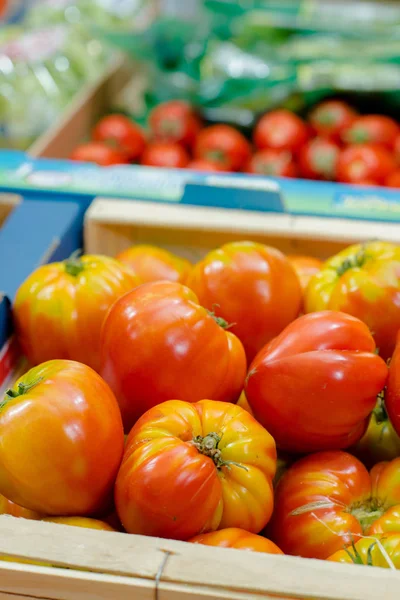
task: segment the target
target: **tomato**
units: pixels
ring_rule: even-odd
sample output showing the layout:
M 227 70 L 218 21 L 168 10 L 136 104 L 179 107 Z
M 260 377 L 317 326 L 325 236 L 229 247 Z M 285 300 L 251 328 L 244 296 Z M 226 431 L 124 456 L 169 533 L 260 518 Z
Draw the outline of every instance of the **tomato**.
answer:
M 53 360 L 34 368 L 19 379 L 13 388 L 7 391 L 0 406 L 0 493 L 19 505 L 46 515 L 80 516 L 91 515 L 107 507 L 123 453 L 124 439 L 121 417 L 115 397 L 105 382 L 89 367 L 73 361 Z
M 400 436 L 400 333 L 398 333 L 394 352 L 390 361 L 389 373 L 385 398 L 385 405 L 391 422 L 397 434 Z
M 193 543 L 217 547 L 231 548 L 271 554 L 284 554 L 274 543 L 262 536 L 251 533 L 239 528 L 232 527 L 213 532 L 198 535 L 188 541 Z
M 192 106 L 186 102 L 181 100 L 174 100 L 163 103 L 159 105 L 151 111 L 149 119 L 150 128 L 154 139 L 158 141 L 183 144 L 185 146 L 192 148 L 195 142 L 196 138 L 202 127 L 202 122 Z
M 394 154 L 397 164 L 400 164 L 400 132 L 396 137 L 394 144 Z
M 254 154 L 247 165 L 246 171 L 251 174 L 266 175 L 280 177 L 296 177 L 298 174 L 298 170 L 292 154 L 290 151 L 286 150 L 268 149 L 269 148 L 259 151 Z
M 325 311 L 299 317 L 257 355 L 250 367 L 245 386 L 246 396 L 256 418 L 273 436 L 279 448 L 291 452 L 303 453 L 327 449 L 338 449 L 348 447 L 360 439 L 366 429 L 366 420 L 374 408 L 377 394 L 383 389 L 387 378 L 387 367 L 384 361 L 374 353 L 375 343 L 366 325 L 353 317 L 340 312 Z
M 205 160 L 217 164 L 223 169 L 230 171 L 237 171 L 242 169 L 250 158 L 251 152 L 250 144 L 240 132 L 228 125 L 218 124 L 203 129 L 198 135 L 195 147 L 195 155 L 196 159 Z
M 140 418 L 129 435 L 121 468 L 116 482 L 115 499 L 118 514 L 127 532 L 183 540 L 187 540 L 198 534 L 230 527 L 238 527 L 257 534 L 270 519 L 273 507 L 272 481 L 276 467 L 276 449 L 272 437 L 252 416 L 236 405 L 209 400 L 204 400 L 193 404 L 174 399 L 152 408 Z
M 299 282 L 293 267 L 283 254 L 274 248 L 253 242 L 233 242 L 211 252 L 201 261 L 194 266 L 188 281 L 188 286 L 192 288 L 198 297 L 201 304 L 229 323 L 231 331 L 237 335 L 244 345 L 248 361 L 252 360 L 257 352 L 298 315 L 301 302 L 301 291 Z
M 385 185 L 389 187 L 396 188 L 400 188 L 400 169 L 395 171 L 390 175 L 388 177 L 385 181 Z
M 299 278 L 302 291 L 305 292 L 309 283 L 311 279 L 315 274 L 319 272 L 323 264 L 321 260 L 310 256 L 292 255 L 286 256 L 290 262 L 295 270 L 298 277 Z
M 67 261 L 48 264 L 39 268 L 28 277 L 18 290 L 14 302 L 14 320 L 19 341 L 25 355 L 33 365 L 55 358 L 77 360 L 99 370 L 99 348 L 101 327 L 105 316 L 111 305 L 120 297 L 141 283 L 124 265 L 111 258 L 93 255 L 84 255 L 79 258 L 74 255 Z
M 304 146 L 299 154 L 299 164 L 302 175 L 306 178 L 313 179 L 321 179 L 334 180 L 336 176 L 337 165 L 340 153 L 340 146 L 333 141 L 325 138 L 317 138 L 308 141 Z
M 185 168 L 188 164 L 190 159 L 188 154 L 184 148 L 177 144 L 162 142 L 155 142 L 148 145 L 143 154 L 141 160 L 141 164 L 145 166 L 172 168 Z
M 0 495 L 0 515 L 4 514 L 9 515 L 15 517 L 28 519 L 33 520 L 39 520 L 42 518 L 40 514 L 34 511 L 29 510 L 18 505 L 4 497 L 5 496 Z
M 144 133 L 140 127 L 124 115 L 114 114 L 105 117 L 99 121 L 93 132 L 93 139 L 97 142 L 102 142 L 115 148 L 124 153 L 130 161 L 135 161 L 139 159 L 145 149 L 146 143 L 146 139 Z
M 400 568 L 400 534 L 396 533 L 391 533 L 387 534 L 378 534 L 367 538 L 361 539 L 347 547 L 335 553 L 327 559 L 328 561 L 386 568 Z
M 237 403 L 237 405 L 248 412 L 253 416 L 254 416 L 251 408 L 248 402 L 244 392 L 242 392 Z
M 50 523 L 58 524 L 77 527 L 98 530 L 107 531 L 111 532 L 116 530 L 108 524 L 106 522 L 91 518 L 79 517 L 55 517 L 51 518 L 43 518 L 42 521 Z
M 104 322 L 102 337 L 102 364 L 101 373 L 114 391 L 119 402 L 127 433 L 144 411 L 166 400 L 177 398 L 190 402 L 195 402 L 205 397 L 228 402 L 236 402 L 242 390 L 246 373 L 246 359 L 242 345 L 236 336 L 224 329 L 228 325 L 221 319 L 217 319 L 199 304 L 195 294 L 181 284 L 163 281 L 144 284 L 115 303 Z
M 202 159 L 198 159 L 190 162 L 187 166 L 188 169 L 204 172 L 223 172 L 223 169 L 217 164 L 207 160 Z
M 125 154 L 120 150 L 112 148 L 105 143 L 95 142 L 88 142 L 88 143 L 77 146 L 70 156 L 70 160 L 85 162 L 92 162 L 105 167 L 114 165 L 127 164 L 129 161 Z
M 309 130 L 307 125 L 303 122 L 301 118 L 289 111 L 284 109 L 280 109 L 267 113 L 261 117 L 255 128 L 253 135 L 253 140 L 256 147 L 261 150 L 267 148 L 296 152 L 305 144 L 309 137 Z
M 394 349 L 397 331 L 400 327 L 400 247 L 387 242 L 370 242 L 351 246 L 325 262 L 320 272 L 315 275 L 308 286 L 305 298 L 306 313 L 328 309 L 348 313 L 364 321 L 373 333 L 375 341 L 380 353 L 385 359 L 390 357 Z
M 306 557 L 325 559 L 358 539 L 362 535 L 374 535 L 385 530 L 394 507 L 400 516 L 400 489 L 398 482 L 400 459 L 381 465 L 379 473 L 373 469 L 370 475 L 360 461 L 348 453 L 340 451 L 330 451 L 312 454 L 298 461 L 287 470 L 278 483 L 275 493 L 275 510 L 270 529 L 272 538 L 285 553 Z M 400 531 L 400 521 L 397 521 L 397 530 Z
M 313 109 L 309 116 L 309 121 L 312 126 L 319 136 L 338 141 L 343 130 L 347 129 L 353 122 L 357 116 L 356 111 L 343 101 L 337 100 L 327 100 L 322 102 Z
M 185 283 L 191 270 L 192 266 L 189 261 L 174 254 L 164 249 L 148 245 L 137 245 L 129 248 L 116 255 L 116 259 L 132 270 L 143 283 L 154 281 L 164 280 Z
M 386 116 L 380 115 L 364 115 L 355 119 L 351 125 L 342 132 L 342 138 L 345 143 L 352 144 L 381 144 L 392 150 L 397 136 L 400 132 L 399 125 L 392 119 Z
M 362 183 L 366 180 L 376 182 L 381 185 L 396 168 L 396 163 L 391 153 L 382 146 L 375 144 L 361 144 L 359 145 L 349 146 L 342 151 L 339 157 L 337 167 L 337 177 L 339 181 L 350 183 Z

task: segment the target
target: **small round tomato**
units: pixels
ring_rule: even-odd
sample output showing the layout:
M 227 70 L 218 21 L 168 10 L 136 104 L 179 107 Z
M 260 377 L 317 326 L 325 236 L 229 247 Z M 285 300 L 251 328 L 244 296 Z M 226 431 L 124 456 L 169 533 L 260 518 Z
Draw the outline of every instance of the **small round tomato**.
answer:
M 195 402 L 205 397 L 228 402 L 236 402 L 242 390 L 246 373 L 246 360 L 243 346 L 234 334 L 225 330 L 227 323 L 215 317 L 198 304 L 198 300 L 193 292 L 181 284 L 163 281 L 144 284 L 115 303 L 104 322 L 102 336 L 102 362 L 101 373 L 114 391 L 119 402 L 127 433 L 141 415 L 150 408 L 168 399 L 179 398 L 189 402 Z
M 354 541 L 348 546 L 336 552 L 326 559 L 327 561 L 379 567 L 384 568 L 391 568 L 400 569 L 400 533 L 389 533 L 387 534 L 379 534 Z
M 112 148 L 105 143 L 95 142 L 87 142 L 89 143 L 79 145 L 72 153 L 70 157 L 71 160 L 85 162 L 92 162 L 105 167 L 115 165 L 126 164 L 129 162 L 127 156 L 120 150 Z
M 233 242 L 211 252 L 193 268 L 187 284 L 198 296 L 200 303 L 230 324 L 231 331 L 237 335 L 244 345 L 248 361 L 252 360 L 258 351 L 288 324 L 297 317 L 301 303 L 301 289 L 296 273 L 287 258 L 278 250 L 262 244 L 250 242 Z
M 381 144 L 392 150 L 397 136 L 400 132 L 399 125 L 392 119 L 386 116 L 380 115 L 364 115 L 355 119 L 351 125 L 342 132 L 342 138 L 345 143 L 352 144 Z
M 360 144 L 345 148 L 340 154 L 337 165 L 337 177 L 339 181 L 347 183 L 360 183 L 366 180 L 371 180 L 379 184 L 383 184 L 389 175 L 396 170 L 396 163 L 391 153 L 382 146 L 375 144 Z
M 119 516 L 126 532 L 174 539 L 187 540 L 198 534 L 230 527 L 238 527 L 252 533 L 260 532 L 271 517 L 273 506 L 272 482 L 276 467 L 276 451 L 274 441 L 268 432 L 248 413 L 236 405 L 209 400 L 205 400 L 192 404 L 178 400 L 171 400 L 152 408 L 140 418 L 129 435 L 123 460 L 115 486 L 115 502 Z
M 163 280 L 185 283 L 191 270 L 192 266 L 189 261 L 174 254 L 164 249 L 147 245 L 137 245 L 129 248 L 116 255 L 116 259 L 132 270 L 135 275 L 144 283 Z
M 154 140 L 170 143 L 179 143 L 189 148 L 193 147 L 197 136 L 202 128 L 202 121 L 190 104 L 181 100 L 174 100 L 160 104 L 150 112 L 149 122 L 152 135 Z
M 53 263 L 40 267 L 29 276 L 17 291 L 13 308 L 17 336 L 22 349 L 31 364 L 38 364 L 54 358 L 77 360 L 99 370 L 99 348 L 101 328 L 107 311 L 115 301 L 141 283 L 126 266 L 111 258 L 93 255 L 84 255 L 80 257 L 73 255 L 70 259 L 63 262 Z
M 155 142 L 148 145 L 143 153 L 141 160 L 141 164 L 145 166 L 172 168 L 185 168 L 189 162 L 189 155 L 183 147 L 177 144 L 164 142 Z
M 195 148 L 195 155 L 197 159 L 205 160 L 217 164 L 223 169 L 230 171 L 237 171 L 242 169 L 250 158 L 251 152 L 250 144 L 240 132 L 228 125 L 218 124 L 203 129 L 198 135 Z
M 267 113 L 261 117 L 255 128 L 253 135 L 253 140 L 256 147 L 261 150 L 267 148 L 296 152 L 305 144 L 309 137 L 309 130 L 307 125 L 303 122 L 301 118 L 287 110 L 281 109 Z
M 314 453 L 294 463 L 280 479 L 275 492 L 275 511 L 270 526 L 271 537 L 285 553 L 311 558 L 325 559 L 362 536 L 394 531 L 385 527 L 395 527 L 400 532 L 400 521 L 390 523 L 390 515 L 394 509 L 400 514 L 400 488 L 398 484 L 398 474 L 400 466 L 400 459 L 379 465 L 380 469 L 373 468 L 370 475 L 362 463 L 352 455 L 339 451 Z
M 188 169 L 204 172 L 224 172 L 221 166 L 213 162 L 206 160 L 201 159 L 197 159 L 190 162 L 187 166 Z
M 257 420 L 271 432 L 279 448 L 290 452 L 305 453 L 319 450 L 347 448 L 359 440 L 366 428 L 366 421 L 374 407 L 377 395 L 384 387 L 388 373 L 386 363 L 374 353 L 375 344 L 367 326 L 357 319 L 343 313 L 328 311 L 301 316 L 292 323 L 257 355 L 250 367 L 245 386 L 246 397 Z
M 0 495 L 0 515 L 2 514 L 9 515 L 15 517 L 28 519 L 33 520 L 39 520 L 43 517 L 39 513 L 29 510 L 18 505 L 4 497 L 5 496 Z
M 286 256 L 290 262 L 295 270 L 298 277 L 299 278 L 302 291 L 305 292 L 309 283 L 311 279 L 315 274 L 319 272 L 323 264 L 321 260 L 310 256 L 292 255 Z
M 107 508 L 123 453 L 124 439 L 122 421 L 116 400 L 108 385 L 90 368 L 74 361 L 54 360 L 35 367 L 17 381 L 14 387 L 6 392 L 0 406 L 0 493 L 14 502 L 31 510 L 47 515 L 90 515 Z M 22 461 L 21 456 L 30 458 Z
M 145 149 L 146 143 L 146 139 L 144 133 L 140 127 L 124 115 L 114 114 L 105 117 L 99 121 L 93 132 L 93 139 L 97 142 L 102 142 L 124 153 L 130 161 L 135 161 L 139 159 Z
M 347 129 L 352 123 L 357 116 L 357 112 L 346 103 L 339 100 L 326 100 L 317 105 L 311 112 L 309 116 L 309 121 L 313 128 L 319 136 L 338 141 L 343 130 Z
M 249 532 L 239 528 L 232 527 L 213 532 L 201 534 L 189 540 L 189 542 L 203 545 L 228 548 L 273 554 L 283 554 L 283 552 L 272 542 L 264 537 Z
M 116 530 L 107 523 L 103 521 L 91 518 L 79 517 L 48 517 L 41 520 L 45 522 L 70 526 L 111 532 Z
M 371 242 L 350 246 L 325 262 L 319 273 L 312 278 L 306 292 L 305 299 L 306 312 L 329 310 L 340 311 L 353 315 L 366 323 L 373 334 L 381 356 L 386 359 L 390 357 L 394 349 L 397 331 L 400 327 L 400 247 L 387 242 Z
M 264 149 L 257 152 L 253 155 L 248 164 L 246 170 L 248 173 L 262 175 L 281 177 L 296 177 L 298 174 L 298 170 L 292 154 L 290 151 L 286 150 L 268 149 Z
M 396 188 L 400 188 L 400 170 L 396 170 L 390 175 L 389 175 L 385 181 L 385 185 L 389 187 Z
M 302 175 L 306 178 L 313 179 L 319 179 L 334 180 L 336 176 L 337 165 L 340 153 L 340 147 L 334 141 L 323 138 L 314 138 L 305 144 L 299 153 L 299 164 Z

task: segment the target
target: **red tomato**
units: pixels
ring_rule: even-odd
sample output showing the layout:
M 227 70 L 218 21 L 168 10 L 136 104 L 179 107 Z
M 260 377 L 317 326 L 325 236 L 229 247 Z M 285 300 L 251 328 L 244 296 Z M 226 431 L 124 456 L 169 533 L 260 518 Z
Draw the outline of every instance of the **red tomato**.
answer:
M 73 255 L 69 260 L 63 262 L 53 263 L 40 267 L 29 276 L 17 291 L 13 308 L 16 330 L 19 342 L 25 355 L 33 365 L 55 358 L 76 360 L 87 364 L 98 371 L 99 365 L 99 349 L 101 329 L 105 315 L 115 301 L 141 283 L 139 279 L 126 267 L 114 259 L 102 256 L 86 255 L 79 258 Z M 38 333 L 45 332 L 45 336 Z
M 116 530 L 107 523 L 96 519 L 83 517 L 55 517 L 49 518 L 43 518 L 42 521 L 57 524 L 70 526 L 104 531 L 115 532 Z
M 400 459 L 379 465 L 369 473 L 360 461 L 348 453 L 339 451 L 317 453 L 303 458 L 292 465 L 281 478 L 276 488 L 275 499 L 275 510 L 270 529 L 272 538 L 285 553 L 306 557 L 325 559 L 352 542 L 358 540 L 359 536 L 400 530 L 400 488 L 398 484 L 398 474 L 400 466 Z M 397 520 L 393 516 L 397 511 Z
M 9 515 L 15 517 L 28 519 L 33 520 L 39 520 L 43 517 L 39 513 L 29 510 L 18 505 L 4 497 L 5 496 L 0 495 L 0 515 L 4 514 Z
M 188 169 L 204 172 L 223 172 L 223 169 L 217 164 L 210 161 L 201 159 L 197 159 L 190 162 L 187 166 Z
M 233 242 L 211 252 L 192 269 L 187 285 L 193 289 L 202 305 L 213 311 L 231 325 L 231 331 L 237 335 L 244 345 L 248 361 L 252 360 L 256 354 L 264 345 L 281 332 L 284 327 L 297 317 L 301 303 L 301 291 L 299 281 L 293 268 L 285 256 L 277 250 L 266 245 L 250 242 Z
M 380 115 L 366 115 L 360 116 L 354 120 L 352 124 L 342 132 L 342 138 L 345 143 L 352 144 L 381 144 L 392 150 L 397 137 L 400 131 L 399 126 L 394 120 L 386 116 Z
M 52 515 L 90 515 L 107 508 L 123 453 L 124 439 L 121 417 L 115 397 L 105 382 L 89 367 L 73 361 L 53 360 L 34 368 L 18 380 L 14 387 L 7 391 L 0 406 L 0 493 L 20 505 L 43 514 Z M 20 459 L 29 456 L 29 461 Z
M 343 101 L 337 100 L 328 100 L 322 102 L 313 109 L 309 116 L 309 121 L 319 136 L 331 139 L 338 141 L 343 130 L 349 127 L 357 116 L 356 111 Z
M 255 128 L 253 135 L 254 143 L 259 150 L 267 148 L 282 150 L 288 150 L 294 152 L 298 151 L 309 138 L 309 131 L 308 126 L 304 123 L 300 117 L 287 110 L 282 109 L 269 112 L 262 116 Z
M 139 159 L 145 149 L 146 143 L 146 139 L 144 133 L 140 127 L 124 115 L 115 114 L 107 116 L 100 120 L 93 132 L 93 139 L 97 142 L 102 142 L 121 151 L 127 156 L 130 161 L 135 161 Z
M 272 481 L 276 467 L 276 452 L 274 439 L 245 411 L 234 404 L 205 400 L 192 404 L 178 400 L 171 400 L 152 408 L 137 422 L 129 435 L 123 460 L 115 486 L 115 500 L 118 514 L 126 531 L 132 533 L 185 540 L 201 533 L 232 527 L 237 527 L 253 533 L 261 531 L 270 518 L 273 507 Z
M 264 149 L 257 152 L 253 155 L 248 164 L 246 171 L 253 174 L 274 176 L 279 177 L 296 177 L 298 174 L 298 170 L 292 154 L 289 150 Z
M 189 261 L 161 248 L 147 245 L 137 245 L 129 248 L 116 255 L 116 259 L 132 270 L 135 275 L 144 283 L 155 281 L 164 280 L 185 283 L 191 270 L 192 266 Z
M 400 435 L 400 332 L 397 335 L 397 341 L 393 355 L 390 361 L 389 373 L 385 398 L 385 405 L 391 422 L 398 435 Z
M 197 159 L 205 160 L 219 165 L 222 169 L 236 171 L 241 170 L 250 158 L 251 152 L 250 144 L 242 134 L 231 126 L 220 124 L 208 127 L 202 130 L 198 135 L 195 148 L 195 155 Z
M 192 543 L 200 544 L 209 546 L 230 548 L 273 554 L 283 554 L 283 552 L 272 542 L 264 537 L 246 531 L 242 529 L 232 527 L 213 532 L 200 534 L 189 540 Z
M 181 100 L 173 100 L 161 104 L 154 108 L 150 114 L 149 121 L 151 132 L 155 140 L 170 143 L 179 143 L 191 149 L 194 145 L 196 138 L 202 127 L 202 122 L 192 106 L 186 102 Z
M 325 311 L 302 316 L 291 324 L 257 355 L 250 368 L 246 382 L 245 394 L 256 419 L 271 432 L 279 448 L 291 452 L 305 453 L 319 450 L 347 448 L 360 439 L 366 428 L 366 420 L 374 408 L 377 394 L 383 389 L 387 376 L 387 367 L 382 358 L 375 354 L 375 343 L 367 326 L 357 319 L 346 314 L 332 311 Z
M 70 159 L 75 161 L 88 162 L 92 162 L 104 167 L 113 165 L 126 164 L 129 162 L 126 156 L 122 151 L 112 148 L 105 143 L 95 142 L 91 142 L 79 145 L 72 153 Z
M 221 319 L 215 318 L 204 308 L 199 305 L 196 297 L 192 291 L 180 284 L 167 282 L 154 282 L 144 284 L 115 303 L 104 322 L 102 337 L 102 375 L 115 392 L 120 405 L 126 431 L 130 429 L 136 421 L 146 410 L 168 399 L 177 398 L 190 402 L 195 402 L 204 397 L 230 402 L 236 402 L 242 390 L 246 371 L 245 353 L 241 343 L 233 334 L 223 328 L 228 325 Z
M 162 142 L 155 142 L 148 145 L 143 154 L 141 160 L 141 165 L 147 166 L 173 168 L 183 168 L 187 166 L 189 162 L 189 155 L 183 147 L 177 144 Z
M 390 175 L 388 177 L 385 182 L 385 185 L 389 187 L 396 188 L 400 188 L 400 170 L 396 170 Z
M 355 185 L 360 186 L 364 186 L 371 187 L 369 186 L 375 187 L 380 185 L 377 181 L 370 179 L 367 178 L 359 181 L 356 183 L 353 184 Z
M 315 138 L 306 143 L 299 154 L 299 164 L 302 174 L 305 178 L 334 180 L 336 177 L 337 164 L 340 153 L 340 147 L 334 142 L 325 138 Z
M 359 145 L 350 146 L 342 151 L 339 157 L 337 168 L 337 176 L 339 181 L 350 183 L 360 183 L 366 180 L 372 180 L 382 184 L 387 178 L 396 168 L 396 164 L 394 159 L 390 152 L 383 147 L 375 144 L 361 144 Z
M 394 144 L 394 155 L 397 163 L 400 164 L 400 132 L 396 137 Z

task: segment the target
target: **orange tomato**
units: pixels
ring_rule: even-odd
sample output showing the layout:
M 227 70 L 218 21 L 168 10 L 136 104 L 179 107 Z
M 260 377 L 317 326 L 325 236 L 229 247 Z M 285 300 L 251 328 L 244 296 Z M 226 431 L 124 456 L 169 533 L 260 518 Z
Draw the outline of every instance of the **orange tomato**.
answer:
M 5 496 L 0 495 L 0 515 L 3 514 L 12 516 L 22 518 L 33 520 L 39 520 L 42 518 L 40 514 L 34 511 L 29 510 L 18 505 L 4 497 Z
M 127 268 L 114 259 L 101 256 L 87 255 L 80 257 L 72 256 L 69 260 L 50 264 L 40 267 L 29 276 L 17 291 L 13 309 L 17 334 L 23 351 L 31 364 L 36 365 L 51 359 L 69 359 L 84 363 L 98 371 L 99 365 L 99 347 L 101 327 L 105 316 L 111 305 L 123 295 L 141 283 Z
M 188 541 L 192 543 L 200 544 L 204 545 L 245 550 L 273 554 L 283 554 L 283 552 L 271 541 L 262 536 L 251 533 L 239 528 L 232 527 L 213 532 L 198 535 Z
M 261 244 L 250 242 L 233 242 L 211 252 L 193 268 L 187 284 L 197 295 L 201 304 L 231 325 L 231 331 L 237 335 L 244 345 L 248 361 L 252 360 L 258 351 L 268 342 L 282 331 L 299 313 L 301 302 L 301 289 L 295 271 L 286 257 L 276 249 Z
M 231 527 L 238 527 L 254 533 L 260 532 L 269 520 L 273 509 L 272 482 L 276 467 L 276 450 L 273 438 L 252 416 L 236 405 L 208 400 L 193 404 L 172 399 L 149 410 L 136 424 L 129 436 L 122 464 L 115 487 L 115 501 L 118 514 L 127 532 L 183 540 L 187 540 L 200 533 Z
M 299 278 L 301 287 L 304 294 L 306 290 L 309 282 L 314 275 L 319 272 L 324 262 L 316 258 L 308 256 L 292 255 L 286 256 L 294 268 Z
M 70 526 L 90 529 L 106 531 L 115 532 L 116 530 L 107 523 L 103 521 L 91 518 L 79 517 L 48 517 L 41 520 L 45 522 Z
M 352 564 L 356 564 L 386 568 L 393 568 L 392 564 L 396 569 L 400 568 L 400 533 L 391 533 L 389 534 L 379 534 L 358 540 L 347 547 L 338 551 L 328 558 L 328 561 Z
M 139 278 L 144 283 L 162 280 L 166 280 L 185 284 L 191 268 L 191 264 L 188 260 L 179 257 L 164 249 L 145 245 L 139 245 L 128 248 L 117 255 L 116 259 L 132 270 Z

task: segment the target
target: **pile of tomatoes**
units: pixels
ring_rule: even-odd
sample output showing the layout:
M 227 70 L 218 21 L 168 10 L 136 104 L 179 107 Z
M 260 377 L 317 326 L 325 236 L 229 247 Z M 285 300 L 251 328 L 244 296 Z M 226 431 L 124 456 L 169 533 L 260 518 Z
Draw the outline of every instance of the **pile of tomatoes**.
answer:
M 242 172 L 260 175 L 328 180 L 365 185 L 381 185 L 400 188 L 400 125 L 391 118 L 383 115 L 360 115 L 348 104 L 339 100 L 327 100 L 315 107 L 310 113 L 307 121 L 285 109 L 272 111 L 262 116 L 256 125 L 252 137 L 252 143 L 239 131 L 231 126 L 223 124 L 205 126 L 193 107 L 183 101 L 177 100 L 160 104 L 149 115 L 149 132 L 145 131 L 125 116 L 116 114 L 105 117 L 98 123 L 93 132 L 92 141 L 76 148 L 71 157 L 75 160 L 91 161 L 104 166 L 137 162 L 146 166 L 189 169 L 208 172 L 215 171 Z
M 13 305 L 16 333 L 23 352 L 33 367 L 5 393 L 0 403 L 0 512 L 25 518 L 256 551 L 400 568 L 400 337 L 400 247 L 386 242 L 371 242 L 347 248 L 324 263 L 313 257 L 287 256 L 271 246 L 239 240 L 215 249 L 194 265 L 164 249 L 147 246 L 130 247 L 115 257 L 73 254 L 68 260 L 39 267 L 19 288 Z

